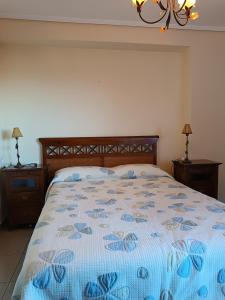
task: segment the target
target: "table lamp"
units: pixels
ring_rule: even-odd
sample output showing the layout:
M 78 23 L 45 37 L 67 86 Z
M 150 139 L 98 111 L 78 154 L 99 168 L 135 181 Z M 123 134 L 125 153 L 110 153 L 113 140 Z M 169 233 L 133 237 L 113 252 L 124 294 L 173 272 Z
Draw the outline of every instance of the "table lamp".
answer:
M 13 139 L 14 137 L 16 139 L 16 143 L 15 148 L 17 151 L 17 157 L 18 161 L 16 165 L 13 167 L 20 168 L 22 167 L 22 163 L 21 165 L 19 158 L 20 159 L 19 151 L 18 140 L 20 137 L 24 137 L 23 136 L 19 128 L 17 127 L 15 128 L 13 128 L 12 137 Z
M 189 134 L 192 134 L 192 130 L 190 124 L 185 124 L 183 130 L 182 129 L 182 134 L 185 134 L 186 136 L 186 144 L 185 159 L 182 161 L 185 163 L 191 163 L 191 160 L 189 160 L 188 155 L 188 151 L 189 139 L 188 141 Z

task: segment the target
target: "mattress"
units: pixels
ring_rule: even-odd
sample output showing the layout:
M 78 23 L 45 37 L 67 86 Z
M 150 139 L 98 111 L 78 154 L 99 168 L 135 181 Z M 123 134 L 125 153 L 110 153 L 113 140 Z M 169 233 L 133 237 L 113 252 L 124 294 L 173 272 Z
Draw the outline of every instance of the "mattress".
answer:
M 123 300 L 128 299 L 139 300 L 185 300 L 204 299 L 221 300 L 225 298 L 225 205 L 211 198 L 193 190 L 177 182 L 168 175 L 158 170 L 157 174 L 149 176 L 134 176 L 130 169 L 127 177 L 113 177 L 79 180 L 74 176 L 64 181 L 56 180 L 49 189 L 46 202 L 29 244 L 24 263 L 13 293 L 13 299 L 34 300 L 38 299 L 75 300 Z

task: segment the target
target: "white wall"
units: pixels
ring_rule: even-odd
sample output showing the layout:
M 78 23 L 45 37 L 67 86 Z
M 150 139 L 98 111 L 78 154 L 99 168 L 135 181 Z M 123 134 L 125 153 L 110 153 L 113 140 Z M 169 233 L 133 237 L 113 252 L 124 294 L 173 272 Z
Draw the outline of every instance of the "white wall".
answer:
M 20 126 L 25 136 L 21 141 L 21 151 L 24 163 L 38 158 L 38 147 L 35 141 L 39 136 L 60 135 L 71 135 L 76 136 L 87 135 L 146 134 L 159 134 L 161 138 L 159 144 L 159 156 L 162 167 L 168 168 L 168 161 L 182 154 L 184 138 L 179 132 L 184 122 L 190 121 L 193 129 L 191 140 L 191 158 L 209 158 L 224 163 L 220 168 L 219 197 L 225 200 L 225 142 L 224 138 L 225 120 L 224 116 L 225 74 L 225 32 L 207 32 L 184 30 L 170 30 L 162 35 L 157 28 L 140 28 L 121 26 L 66 24 L 50 22 L 39 22 L 0 20 L 1 66 L 0 74 L 1 102 L 0 120 L 4 117 L 2 124 L 4 130 L 11 130 L 13 126 Z M 68 112 L 68 106 L 60 107 L 60 101 L 74 105 Z M 52 112 L 50 119 L 48 112 L 54 108 L 57 119 L 57 123 Z M 138 81 L 142 88 L 138 90 L 136 83 L 136 77 L 144 79 Z M 157 118 L 155 111 L 165 114 Z M 11 161 L 15 150 L 11 149 Z M 113 67 L 113 72 L 109 73 L 109 67 Z M 76 46 L 84 48 L 77 51 Z M 122 48 L 131 50 L 117 51 Z M 101 113 L 101 109 L 105 111 L 105 115 Z M 43 102 L 46 107 L 43 111 Z M 33 112 L 32 116 L 27 112 Z M 77 53 L 79 59 L 75 58 Z M 94 50 L 89 48 L 99 48 Z
M 39 137 L 62 136 L 86 136 L 141 135 L 160 134 L 159 161 L 161 166 L 168 170 L 171 159 L 180 156 L 183 149 L 183 137 L 180 133 L 185 117 L 184 109 L 186 98 L 183 90 L 184 70 L 184 52 L 176 50 L 168 52 L 97 49 L 81 49 L 72 47 L 22 46 L 9 46 L 2 47 L 1 56 L 2 61 L 0 73 L 2 74 L 1 107 L 1 117 L 4 123 L 3 130 L 9 133 L 9 139 L 13 127 L 19 126 L 25 136 L 19 140 L 20 144 L 21 161 L 24 163 L 39 162 L 40 154 L 40 147 L 36 140 Z M 14 148 L 15 141 L 7 139 L 3 143 L 5 148 L 3 155 L 6 164 L 15 163 L 16 155 Z M 8 143 L 12 144 L 10 148 L 6 147 Z

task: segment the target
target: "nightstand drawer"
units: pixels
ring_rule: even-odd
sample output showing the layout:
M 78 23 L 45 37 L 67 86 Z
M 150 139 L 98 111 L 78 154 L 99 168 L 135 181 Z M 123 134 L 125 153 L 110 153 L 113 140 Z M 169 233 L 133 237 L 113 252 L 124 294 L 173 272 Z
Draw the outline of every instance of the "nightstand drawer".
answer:
M 42 198 L 43 198 L 42 194 L 37 192 L 26 192 L 22 193 L 17 193 L 10 197 L 9 202 L 10 202 L 10 206 L 17 207 L 22 207 L 20 206 L 26 207 L 28 206 L 39 205 L 39 206 L 43 204 L 42 202 L 43 202 Z
M 29 177 L 26 173 L 26 176 L 18 175 L 18 174 L 15 176 L 11 176 L 8 181 L 6 189 L 11 192 L 19 192 L 24 191 L 39 190 L 41 187 L 42 182 L 41 184 L 40 176 L 35 174 L 33 174 L 30 176 Z
M 211 189 L 211 185 L 209 181 L 207 185 L 205 182 L 191 182 L 189 186 L 193 189 L 198 191 L 204 194 L 210 195 L 208 194 L 210 194 L 212 187 Z
M 189 171 L 190 179 L 193 181 L 204 181 L 204 182 L 209 180 L 210 181 L 215 172 L 215 168 L 210 167 L 201 167 L 203 168 L 192 167 Z
M 40 215 L 41 211 L 41 207 L 35 206 L 34 207 L 30 207 L 22 208 L 23 207 L 17 208 L 17 210 L 16 211 L 12 211 L 11 214 L 11 219 L 13 223 L 20 224 L 35 224 L 37 221 Z
M 212 192 L 211 188 L 207 187 L 201 188 L 202 187 L 198 187 L 196 188 L 192 188 L 201 193 L 209 196 L 215 198 L 214 193 L 215 192 Z

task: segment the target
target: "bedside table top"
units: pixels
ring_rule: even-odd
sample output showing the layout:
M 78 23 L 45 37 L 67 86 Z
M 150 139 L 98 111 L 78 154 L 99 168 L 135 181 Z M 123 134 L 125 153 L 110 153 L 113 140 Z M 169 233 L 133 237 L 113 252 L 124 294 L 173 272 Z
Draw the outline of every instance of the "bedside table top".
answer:
M 43 166 L 41 165 L 37 165 L 37 167 L 30 166 L 26 166 L 26 165 L 20 168 L 17 168 L 13 166 L 5 167 L 1 169 L 1 172 L 16 172 L 20 171 L 18 172 L 25 171 L 32 171 L 39 170 L 43 169 Z
M 223 163 L 221 163 L 205 159 L 195 159 L 190 161 L 192 162 L 190 163 L 185 163 L 184 161 L 180 160 L 173 160 L 174 165 L 175 164 L 178 164 L 186 166 L 191 166 L 196 165 L 194 166 L 207 165 L 219 165 Z

